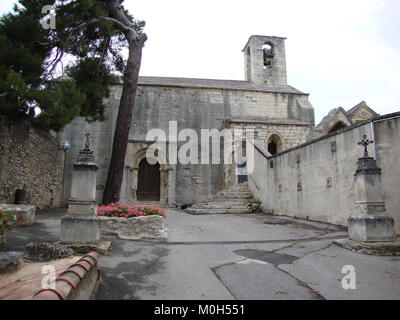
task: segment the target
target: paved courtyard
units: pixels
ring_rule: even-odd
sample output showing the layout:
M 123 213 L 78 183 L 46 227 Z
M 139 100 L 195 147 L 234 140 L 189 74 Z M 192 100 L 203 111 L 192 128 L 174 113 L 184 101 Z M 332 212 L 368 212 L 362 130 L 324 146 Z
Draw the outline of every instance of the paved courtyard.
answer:
M 346 237 L 346 230 L 335 226 L 283 217 L 276 217 L 264 214 L 202 215 L 196 216 L 168 209 L 166 223 L 168 230 L 168 238 L 148 241 L 122 240 L 111 234 L 103 234 L 103 239 L 113 241 L 110 255 L 101 257 L 99 261 L 101 280 L 96 299 L 165 299 L 169 300 L 182 299 L 251 299 L 400 299 L 400 257 L 381 257 L 364 255 L 352 252 L 332 244 L 332 240 Z M 36 216 L 36 221 L 33 226 L 13 230 L 9 234 L 6 250 L 22 250 L 27 242 L 58 241 L 60 229 L 60 218 L 65 214 L 65 210 L 39 210 Z M 344 266 L 353 266 L 355 270 L 355 289 L 343 290 L 342 279 L 347 275 L 341 271 Z

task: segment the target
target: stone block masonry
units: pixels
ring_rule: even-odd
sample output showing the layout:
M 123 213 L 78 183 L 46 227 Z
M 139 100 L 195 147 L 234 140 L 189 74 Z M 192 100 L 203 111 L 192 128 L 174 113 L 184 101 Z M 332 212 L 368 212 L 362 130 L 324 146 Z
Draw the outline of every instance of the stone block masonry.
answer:
M 400 169 L 396 164 L 400 156 L 400 148 L 397 142 L 400 132 L 400 113 L 386 115 L 371 121 L 353 126 L 283 151 L 274 156 L 270 156 L 266 153 L 265 148 L 259 141 L 255 151 L 255 168 L 249 179 L 249 187 L 254 196 L 262 201 L 262 209 L 267 212 L 272 212 L 276 215 L 282 215 L 347 226 L 349 217 L 369 213 L 378 215 L 383 211 L 379 209 L 384 201 L 386 210 L 385 214 L 394 220 L 395 233 L 400 234 L 400 200 L 398 184 Z M 375 144 L 369 147 L 369 151 L 375 150 L 377 166 L 382 169 L 381 178 L 382 199 L 377 195 L 376 184 L 369 176 L 365 182 L 371 185 L 369 189 L 357 188 L 358 181 L 355 176 L 357 169 L 357 161 L 363 154 L 364 150 L 357 144 L 365 134 L 371 140 L 374 135 Z M 360 220 L 360 230 L 368 230 L 371 225 L 369 220 Z M 381 225 L 392 229 L 392 219 L 387 219 Z M 385 236 L 382 240 L 393 239 Z M 382 232 L 378 233 L 383 237 Z
M 15 196 L 16 190 L 26 188 L 27 192 L 26 204 L 32 205 L 39 209 L 53 207 L 58 207 L 62 206 L 62 198 L 64 166 L 65 152 L 55 138 L 49 133 L 36 129 L 25 123 L 17 123 L 9 120 L 0 116 L 0 203 L 14 204 L 15 200 Z
M 153 143 L 145 138 L 151 129 L 161 130 L 170 146 L 179 148 L 184 145 L 185 138 L 171 143 L 174 133 L 169 131 L 170 122 L 176 122 L 178 132 L 188 129 L 194 130 L 199 138 L 202 129 L 217 130 L 240 127 L 255 130 L 258 136 L 258 141 L 264 145 L 271 144 L 271 151 L 275 145 L 278 152 L 296 146 L 306 141 L 306 136 L 314 124 L 314 110 L 308 99 L 308 94 L 300 91 L 287 84 L 284 38 L 264 36 L 251 36 L 243 52 L 246 60 L 246 81 L 166 77 L 139 77 L 135 103 L 130 130 L 120 197 L 121 202 L 136 203 L 143 194 L 147 192 L 139 181 L 150 181 L 154 189 L 153 195 L 160 204 L 172 206 L 204 202 L 224 188 L 237 184 L 236 167 L 232 164 L 200 164 L 189 162 L 175 164 L 176 159 L 169 159 L 169 154 L 160 154 L 167 160 L 159 168 L 159 174 L 154 170 L 144 180 L 138 179 L 147 173 L 140 165 L 145 157 L 146 150 Z M 102 199 L 110 160 L 118 110 L 122 91 L 122 81 L 110 88 L 110 96 L 103 102 L 108 106 L 105 111 L 106 120 L 102 122 L 87 123 L 83 118 L 76 118 L 58 134 L 59 141 L 70 141 L 71 149 L 67 152 L 64 181 L 64 205 L 71 197 L 72 169 L 75 156 L 82 146 L 81 136 L 90 131 L 93 135 L 92 149 L 96 157 L 96 163 L 99 169 L 96 174 L 96 199 L 98 203 Z M 266 47 L 270 46 L 270 51 L 265 51 Z

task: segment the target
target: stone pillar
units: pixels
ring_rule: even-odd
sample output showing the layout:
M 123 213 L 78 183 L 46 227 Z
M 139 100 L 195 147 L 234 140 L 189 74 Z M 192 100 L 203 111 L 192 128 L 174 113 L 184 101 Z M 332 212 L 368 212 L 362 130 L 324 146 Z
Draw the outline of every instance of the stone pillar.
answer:
M 136 194 L 138 183 L 138 168 L 131 168 L 130 171 L 130 193 L 129 191 L 130 198 L 130 202 L 134 202 L 134 204 L 137 200 L 137 192 Z
M 356 201 L 354 204 L 357 208 L 357 215 L 353 216 L 348 219 L 348 235 L 350 240 L 365 242 L 389 242 L 396 241 L 396 237 L 394 231 L 394 219 L 385 215 L 385 205 L 381 191 L 381 169 L 377 167 L 376 160 L 370 157 L 366 153 L 363 158 L 358 159 L 358 164 L 356 174 L 355 189 Z
M 95 243 L 99 241 L 101 237 L 101 228 L 100 221 L 97 216 L 96 193 L 96 172 L 98 168 L 94 161 L 93 151 L 89 149 L 90 144 L 87 139 L 85 149 L 81 150 L 76 161 L 73 165 L 71 192 L 71 197 L 68 203 L 68 213 L 61 220 L 61 243 L 73 243 L 82 244 Z
M 176 171 L 177 165 L 175 164 L 173 165 L 171 165 L 169 169 L 168 180 L 168 206 L 174 208 L 172 207 L 176 207 L 176 191 L 175 193 L 176 187 Z
M 160 204 L 163 205 L 167 205 L 168 203 L 168 185 L 169 179 L 168 181 L 169 172 L 169 168 L 164 168 L 160 167 Z

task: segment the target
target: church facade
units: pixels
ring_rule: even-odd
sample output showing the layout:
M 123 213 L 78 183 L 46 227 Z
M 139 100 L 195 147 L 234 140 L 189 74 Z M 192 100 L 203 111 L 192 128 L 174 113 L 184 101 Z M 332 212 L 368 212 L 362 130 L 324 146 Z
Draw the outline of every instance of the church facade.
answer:
M 308 94 L 300 91 L 287 84 L 285 50 L 285 38 L 268 36 L 251 36 L 243 49 L 245 70 L 245 81 L 154 77 L 139 77 L 138 87 L 126 156 L 124 174 L 120 200 L 127 203 L 154 202 L 170 206 L 205 201 L 210 196 L 222 190 L 242 182 L 236 173 L 237 163 L 204 164 L 200 159 L 194 163 L 183 163 L 171 161 L 169 152 L 158 150 L 165 161 L 161 163 L 149 163 L 146 159 L 147 149 L 155 142 L 147 139 L 147 133 L 153 129 L 159 129 L 166 133 L 165 138 L 167 148 L 174 147 L 178 149 L 186 143 L 184 139 L 176 139 L 176 132 L 180 134 L 186 129 L 193 129 L 200 138 L 202 129 L 216 130 L 253 130 L 256 144 L 262 146 L 272 154 L 294 147 L 305 142 L 314 126 L 314 110 L 308 99 Z M 81 118 L 77 118 L 58 134 L 58 139 L 61 143 L 68 141 L 70 145 L 65 162 L 63 203 L 66 204 L 69 198 L 72 170 L 72 165 L 84 141 L 83 137 L 87 131 L 92 133 L 92 146 L 98 167 L 96 200 L 101 201 L 111 154 L 113 137 L 117 115 L 122 85 L 115 85 L 111 90 L 111 95 L 107 100 L 106 121 L 93 123 L 88 123 Z M 221 150 L 225 147 L 221 142 Z

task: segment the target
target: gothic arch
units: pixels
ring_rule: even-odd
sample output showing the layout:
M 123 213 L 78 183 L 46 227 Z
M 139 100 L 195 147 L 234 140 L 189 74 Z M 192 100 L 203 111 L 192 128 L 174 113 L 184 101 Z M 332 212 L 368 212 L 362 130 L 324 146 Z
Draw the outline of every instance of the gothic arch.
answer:
M 284 141 L 282 137 L 279 133 L 274 132 L 270 134 L 269 134 L 266 139 L 265 142 L 265 149 L 272 155 L 274 155 L 283 151 L 284 149 Z

